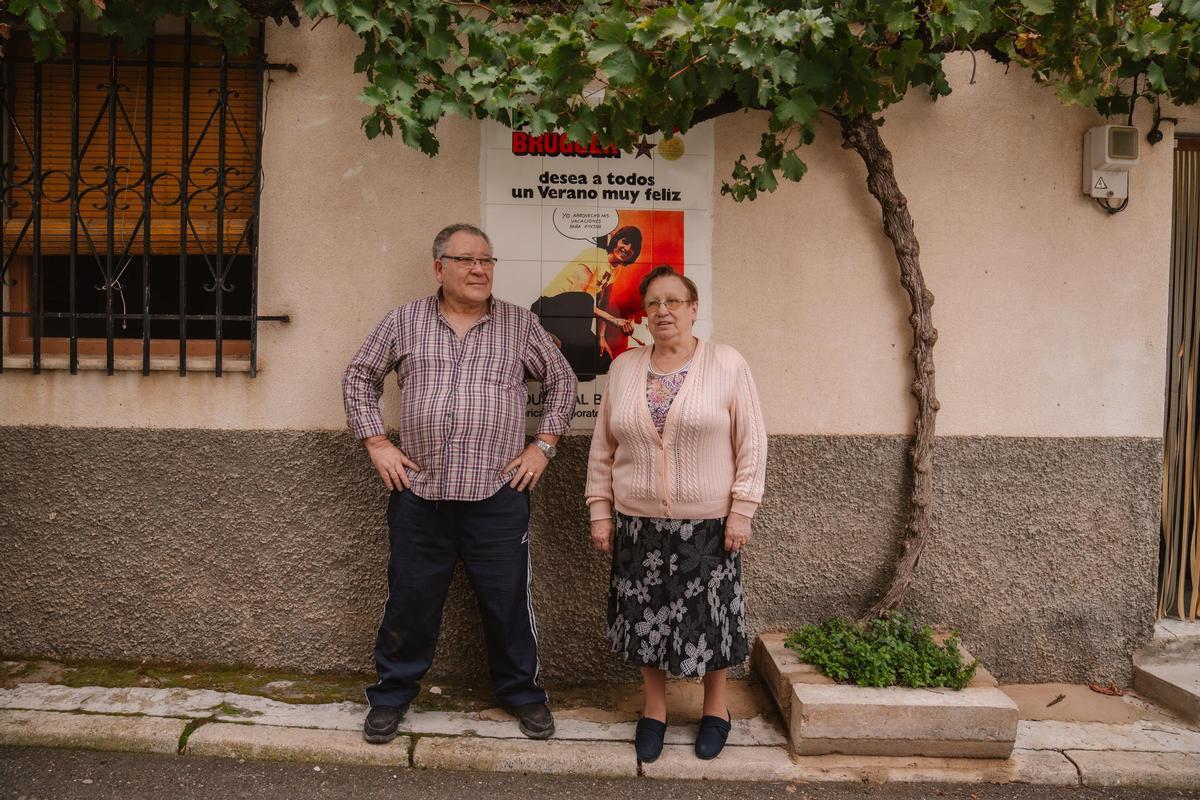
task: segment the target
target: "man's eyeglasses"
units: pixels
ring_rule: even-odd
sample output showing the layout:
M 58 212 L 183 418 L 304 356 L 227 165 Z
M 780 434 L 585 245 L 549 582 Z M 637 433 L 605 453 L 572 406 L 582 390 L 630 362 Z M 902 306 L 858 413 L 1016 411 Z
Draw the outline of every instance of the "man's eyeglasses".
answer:
M 671 298 L 662 301 L 656 300 L 647 301 L 644 305 L 645 312 L 652 314 L 658 311 L 660 307 L 664 307 L 669 311 L 673 312 L 678 310 L 686 304 L 694 302 L 690 300 Z
M 461 256 L 443 255 L 440 260 L 453 262 L 459 265 L 471 267 L 478 265 L 482 267 L 489 268 L 494 267 L 499 259 L 492 257 L 487 257 L 479 258 L 468 256 Z

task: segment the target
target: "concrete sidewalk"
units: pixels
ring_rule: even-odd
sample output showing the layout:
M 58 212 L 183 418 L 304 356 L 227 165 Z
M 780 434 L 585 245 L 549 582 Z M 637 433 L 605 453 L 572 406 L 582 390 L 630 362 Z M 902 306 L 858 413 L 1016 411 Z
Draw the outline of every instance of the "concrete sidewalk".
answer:
M 750 781 L 887 781 L 1021 783 L 1067 786 L 1136 786 L 1200 790 L 1200 730 L 1131 695 L 1107 698 L 1084 687 L 1053 684 L 1002 687 L 1022 710 L 1015 751 L 1010 759 L 901 758 L 846 756 L 790 757 L 782 724 L 763 687 L 751 680 L 731 683 L 732 734 L 726 751 L 716 761 L 698 761 L 691 752 L 700 688 L 696 683 L 672 682 L 668 711 L 672 722 L 663 756 L 654 764 L 638 764 L 631 745 L 638 706 L 637 688 L 597 692 L 593 702 L 578 693 L 556 704 L 557 735 L 547 743 L 527 740 L 506 712 L 476 704 L 464 710 L 422 710 L 423 700 L 438 701 L 461 690 L 450 688 L 422 696 L 401 725 L 401 735 L 387 746 L 365 744 L 360 732 L 366 706 L 352 701 L 302 703 L 237 692 L 184 688 L 62 686 L 40 681 L 18 682 L 0 690 L 0 745 L 208 755 L 236 758 L 441 769 L 567 774 L 604 777 L 632 776 Z

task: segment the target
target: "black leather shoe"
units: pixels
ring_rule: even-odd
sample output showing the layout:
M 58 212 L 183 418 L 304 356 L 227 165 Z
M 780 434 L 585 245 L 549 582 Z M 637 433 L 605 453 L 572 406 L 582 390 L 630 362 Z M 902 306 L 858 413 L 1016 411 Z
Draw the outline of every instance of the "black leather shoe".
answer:
M 660 755 L 663 747 L 665 734 L 667 727 L 666 723 L 655 719 L 643 717 L 637 722 L 635 737 L 635 749 L 638 760 L 644 763 L 653 763 Z
M 700 721 L 698 734 L 695 743 L 695 752 L 698 758 L 705 760 L 710 760 L 717 757 L 724 747 L 731 729 L 731 718 L 725 719 L 714 716 L 703 716 Z
M 553 716 L 545 703 L 531 703 L 513 707 L 506 707 L 505 710 L 518 718 L 519 728 L 523 734 L 532 739 L 548 739 L 555 733 L 555 726 Z
M 371 706 L 364 722 L 363 731 L 364 738 L 368 743 L 383 744 L 390 742 L 396 737 L 399 723 L 407 711 L 407 707 L 377 706 Z

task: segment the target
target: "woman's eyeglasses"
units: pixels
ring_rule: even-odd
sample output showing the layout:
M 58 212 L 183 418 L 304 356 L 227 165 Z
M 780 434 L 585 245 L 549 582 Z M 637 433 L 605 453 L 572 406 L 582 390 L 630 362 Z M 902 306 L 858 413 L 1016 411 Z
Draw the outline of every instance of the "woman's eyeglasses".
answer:
M 674 298 L 670 298 L 665 300 L 653 300 L 647 301 L 644 305 L 644 310 L 648 313 L 652 314 L 657 312 L 660 307 L 664 307 L 669 311 L 673 312 L 678 310 L 686 304 L 694 301 Z

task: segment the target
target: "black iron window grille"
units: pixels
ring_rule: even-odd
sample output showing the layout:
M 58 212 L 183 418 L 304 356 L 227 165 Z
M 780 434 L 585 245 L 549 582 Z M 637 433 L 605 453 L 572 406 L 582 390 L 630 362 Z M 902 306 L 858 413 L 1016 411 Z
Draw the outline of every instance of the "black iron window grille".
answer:
M 71 373 L 78 372 L 81 358 L 102 359 L 110 375 L 119 359 L 140 358 L 143 375 L 151 372 L 151 358 L 177 359 L 179 375 L 186 375 L 189 357 L 208 360 L 218 377 L 234 358 L 256 375 L 258 321 L 288 321 L 285 316 L 259 316 L 257 291 L 259 198 L 261 194 L 264 87 L 269 69 L 293 67 L 267 63 L 263 48 L 263 27 L 249 55 L 233 56 L 217 41 L 195 34 L 185 21 L 182 36 L 156 36 L 138 53 L 123 52 L 116 40 L 82 34 L 76 18 L 64 57 L 37 63 L 14 37 L 3 62 L 0 104 L 0 373 L 6 357 L 22 356 L 36 374 L 49 356 L 65 357 Z

